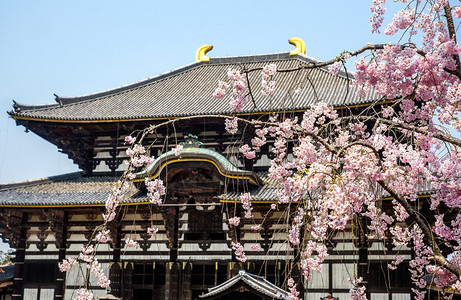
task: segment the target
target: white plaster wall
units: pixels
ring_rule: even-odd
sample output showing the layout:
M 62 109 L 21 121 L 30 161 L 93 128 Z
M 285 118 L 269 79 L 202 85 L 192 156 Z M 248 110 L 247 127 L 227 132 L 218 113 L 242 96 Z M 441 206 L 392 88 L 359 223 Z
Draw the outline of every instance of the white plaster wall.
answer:
M 389 295 L 386 293 L 371 293 L 370 296 L 370 300 L 387 300 L 389 299 Z
M 140 260 L 165 261 L 169 261 L 170 258 L 169 255 L 161 255 L 157 254 L 153 255 L 136 255 L 125 254 L 121 255 L 121 260 L 124 261 L 135 261 Z
M 54 298 L 54 289 L 41 289 L 40 292 L 40 300 L 53 300 Z
M 166 244 L 167 242 L 165 237 L 165 241 L 163 242 L 152 244 L 151 244 L 149 249 L 148 247 L 148 251 L 169 251 L 169 250 Z
M 270 166 L 270 160 L 267 155 L 268 154 L 263 154 L 259 160 L 253 165 L 256 166 Z
M 249 242 L 257 241 L 262 239 L 259 233 L 255 232 L 246 232 L 243 238 L 242 237 L 242 241 Z
M 387 260 L 391 261 L 395 259 L 395 255 L 369 255 L 368 258 L 370 260 L 377 260 L 381 261 L 383 260 Z M 411 259 L 411 255 L 400 255 L 402 256 L 406 259 Z
M 67 251 L 79 251 L 77 252 L 81 251 L 83 245 L 83 241 L 82 243 L 76 243 L 70 244 L 69 249 L 68 247 Z
M 181 246 L 181 251 L 202 251 L 197 243 L 188 244 L 184 243 Z
M 85 276 L 87 270 L 86 265 L 81 264 L 83 265 L 74 265 L 70 270 L 66 272 L 66 285 L 77 286 L 83 285 Z
M 338 242 L 334 250 L 339 251 L 357 250 L 357 249 L 353 244 L 352 242 Z
M 109 277 L 109 263 L 101 263 L 101 268 L 104 272 L 104 273 L 108 279 Z M 90 275 L 90 286 L 99 286 L 97 277 L 92 273 Z
M 347 232 L 343 231 L 345 232 L 339 232 L 335 235 L 334 239 L 337 240 L 344 240 L 346 242 L 351 242 L 354 238 L 354 237 L 353 233 L 348 231 Z
M 106 172 L 110 171 L 110 168 L 106 165 L 105 161 L 101 161 L 97 167 L 92 171 L 95 172 L 104 172 L 102 171 Z
M 291 250 L 291 247 L 286 243 L 273 243 L 270 249 L 270 251 L 284 251 Z
M 87 231 L 88 229 L 84 226 L 73 226 L 68 228 L 68 232 L 72 232 L 71 233 L 74 231 Z
M 24 289 L 24 300 L 36 300 L 38 295 L 38 289 Z
M 335 255 L 333 254 L 328 256 L 327 260 L 347 260 L 358 261 L 358 255 Z
M 308 289 L 317 288 L 323 288 L 328 289 L 329 285 L 328 276 L 329 274 L 328 265 L 324 265 L 322 269 L 321 273 L 314 272 L 312 275 L 312 279 L 308 282 L 307 287 Z
M 58 259 L 58 255 L 54 255 L 48 254 L 50 255 L 44 254 L 40 255 L 27 255 L 26 258 L 26 262 L 30 260 L 56 260 Z
M 37 244 L 30 244 L 28 248 L 27 247 L 25 251 L 26 253 L 29 252 L 39 251 L 36 245 Z
M 328 292 L 322 293 L 313 293 L 308 291 L 308 292 L 305 293 L 305 295 L 304 299 L 307 300 L 320 300 L 321 297 L 324 297 L 328 295 Z M 349 299 L 347 298 L 340 298 L 343 299 Z
M 392 294 L 392 300 L 409 300 L 411 299 L 411 295 L 409 294 Z
M 345 264 L 337 263 L 332 265 L 332 267 L 333 283 L 332 281 L 333 288 L 345 288 L 350 289 L 351 285 L 348 279 L 354 277 L 355 272 L 355 268 L 354 264 Z
M 38 237 L 36 233 L 31 233 L 29 239 L 28 237 L 28 241 L 39 241 Z
M 382 242 L 380 241 L 375 241 L 371 244 L 373 245 L 368 249 L 371 250 L 378 250 L 380 251 L 387 250 L 384 246 Z
M 227 243 L 212 243 L 208 251 L 229 251 L 232 249 L 228 247 Z

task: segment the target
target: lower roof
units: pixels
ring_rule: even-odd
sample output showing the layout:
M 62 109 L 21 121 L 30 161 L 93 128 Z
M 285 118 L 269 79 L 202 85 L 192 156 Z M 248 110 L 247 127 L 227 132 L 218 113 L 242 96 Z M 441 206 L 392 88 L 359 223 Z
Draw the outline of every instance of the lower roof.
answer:
M 0 184 L 0 207 L 23 207 L 27 208 L 54 207 L 75 207 L 104 206 L 106 200 L 119 178 L 116 176 L 84 176 L 82 171 L 63 175 L 28 181 L 5 184 Z M 268 176 L 268 172 L 255 172 L 256 176 L 261 180 L 261 185 L 252 188 L 246 192 L 250 192 L 253 203 L 276 203 L 278 200 L 276 193 L 281 187 L 276 180 L 272 179 Z M 145 193 L 142 193 L 132 185 L 127 194 L 120 203 L 124 205 L 148 204 L 149 200 Z M 230 190 L 218 197 L 220 202 L 240 202 L 239 197 L 243 191 L 232 191 Z M 432 193 L 432 189 L 431 184 L 427 183 L 419 187 L 419 195 L 424 197 Z M 389 195 L 383 192 L 383 199 L 387 199 Z
M 72 173 L 35 180 L 5 184 L 0 184 L 0 207 L 24 207 L 28 208 L 43 207 L 75 207 L 104 206 L 107 198 L 120 177 L 114 176 L 86 176 L 81 172 Z M 254 200 L 265 200 L 276 201 L 274 193 L 275 185 L 267 176 L 267 172 L 260 172 L 256 174 L 264 184 L 250 191 Z M 127 194 L 123 199 L 121 205 L 148 204 L 149 200 L 145 194 L 141 193 L 132 185 Z M 240 193 L 233 192 L 229 192 L 219 197 L 222 201 L 233 199 L 237 199 Z
M 246 285 L 257 292 L 269 298 L 274 299 L 284 299 L 288 300 L 290 298 L 287 292 L 268 281 L 264 277 L 255 275 L 244 271 L 245 270 L 240 270 L 238 274 L 233 277 L 225 282 L 217 286 L 208 289 L 208 293 L 198 296 L 203 299 L 208 298 L 213 298 L 219 295 L 223 295 L 227 292 L 234 290 L 237 285 L 242 283 Z

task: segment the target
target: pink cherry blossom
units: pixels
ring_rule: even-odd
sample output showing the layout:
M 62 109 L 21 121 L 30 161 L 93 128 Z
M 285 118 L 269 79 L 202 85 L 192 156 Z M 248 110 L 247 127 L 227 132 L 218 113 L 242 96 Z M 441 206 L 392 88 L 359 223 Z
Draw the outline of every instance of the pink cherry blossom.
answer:
M 128 246 L 126 247 L 133 248 L 139 248 L 139 243 L 137 241 L 133 240 L 130 238 L 126 238 L 125 243 Z
M 239 226 L 240 222 L 240 217 L 234 216 L 236 217 L 233 217 L 228 220 L 230 225 L 237 226 Z
M 176 156 L 180 156 L 183 148 L 183 145 L 180 144 L 178 145 L 172 149 L 172 150 L 175 155 Z
M 247 259 L 245 253 L 243 249 L 243 246 L 238 242 L 231 241 L 233 242 L 231 242 L 232 249 L 233 249 L 237 260 L 241 262 L 246 262 Z
M 150 236 L 156 235 L 159 229 L 159 228 L 150 227 L 148 228 L 147 229 L 147 234 Z

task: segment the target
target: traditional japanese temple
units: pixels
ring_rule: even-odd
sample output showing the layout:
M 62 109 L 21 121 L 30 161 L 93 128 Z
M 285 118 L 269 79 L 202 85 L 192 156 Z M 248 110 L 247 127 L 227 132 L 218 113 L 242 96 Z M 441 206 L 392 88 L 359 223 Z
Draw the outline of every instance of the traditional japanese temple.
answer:
M 149 174 L 168 183 L 165 205 L 152 207 L 141 185 L 134 181 L 121 207 L 119 218 L 111 222 L 111 242 L 98 246 L 97 257 L 110 274 L 110 294 L 123 299 L 227 299 L 224 294 L 241 295 L 241 299 L 287 299 L 285 294 L 287 274 L 296 277 L 296 268 L 292 269 L 295 252 L 287 243 L 282 230 L 289 211 L 270 211 L 270 205 L 277 202 L 275 193 L 278 184 L 266 176 L 272 156 L 269 145 L 263 146 L 252 161 L 239 156 L 237 142 L 250 140 L 253 130 L 241 128 L 235 137 L 226 132 L 223 120 L 211 115 L 233 115 L 228 98 L 218 99 L 212 96 L 219 80 L 225 80 L 228 68 L 247 69 L 260 68 L 273 62 L 280 69 L 298 68 L 318 61 L 305 55 L 303 48 L 291 52 L 259 55 L 217 58 L 205 56 L 205 47 L 197 52 L 197 61 L 183 67 L 131 84 L 105 91 L 77 97 L 55 97 L 55 102 L 47 105 L 23 105 L 15 103 L 10 115 L 17 123 L 52 143 L 78 165 L 82 172 L 22 182 L 0 185 L 0 233 L 3 240 L 16 250 L 12 299 L 42 300 L 53 299 L 73 299 L 83 282 L 82 272 L 76 268 L 67 273 L 58 272 L 57 263 L 67 257 L 76 256 L 91 236 L 93 229 L 101 223 L 106 199 L 125 166 L 127 158 L 124 138 L 134 131 L 175 118 L 200 115 L 204 118 L 186 119 L 158 130 L 143 142 L 151 145 L 150 155 L 158 158 L 149 166 Z M 344 300 L 349 297 L 349 278 L 358 273 L 369 281 L 367 289 L 373 299 L 397 300 L 410 299 L 410 281 L 404 263 L 396 271 L 388 271 L 386 260 L 391 260 L 396 253 L 392 245 L 368 240 L 350 230 L 329 240 L 330 255 L 323 270 L 304 289 L 304 299 L 318 299 L 329 294 Z M 326 69 L 300 69 L 296 72 L 276 73 L 277 89 L 272 98 L 261 97 L 260 72 L 249 73 L 249 79 L 256 102 L 248 102 L 239 116 L 251 119 L 267 119 L 273 111 L 291 117 L 300 116 L 313 103 L 323 100 L 339 110 L 360 110 L 378 98 L 372 91 L 364 98 L 357 97 L 357 88 L 349 84 L 353 74 L 330 75 Z M 236 232 L 231 230 L 227 220 L 234 215 L 243 215 L 243 209 L 234 202 L 242 191 L 250 191 L 253 200 L 255 220 L 245 220 Z M 246 250 L 257 243 L 263 251 L 247 253 L 248 262 L 238 262 L 232 252 L 230 243 L 233 238 L 239 240 Z M 180 160 L 168 150 L 179 142 L 185 144 Z M 91 280 L 90 287 L 97 298 L 108 293 Z M 140 248 L 127 248 L 124 241 L 128 237 L 139 242 Z M 160 229 L 152 238 L 145 232 L 150 225 Z M 264 226 L 258 233 L 250 228 L 265 219 Z M 409 249 L 399 253 L 411 258 Z M 299 94 L 291 92 L 297 88 L 303 89 Z

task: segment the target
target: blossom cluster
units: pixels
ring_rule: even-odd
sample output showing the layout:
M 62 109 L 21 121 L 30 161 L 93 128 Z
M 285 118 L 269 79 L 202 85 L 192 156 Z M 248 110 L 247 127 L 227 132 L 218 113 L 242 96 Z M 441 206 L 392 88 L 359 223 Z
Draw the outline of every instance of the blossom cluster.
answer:
M 159 229 L 159 228 L 150 227 L 148 228 L 147 229 L 147 234 L 150 236 L 156 235 Z
M 78 264 L 78 262 L 75 257 L 70 257 L 72 258 L 65 259 L 57 265 L 59 265 L 60 272 L 65 272 L 70 270 L 72 266 Z
M 288 287 L 289 291 L 289 292 L 288 296 L 290 300 L 300 300 L 299 296 L 300 292 L 298 291 L 297 290 L 295 282 L 293 278 L 289 278 L 287 282 Z
M 93 274 L 95 275 L 98 280 L 98 285 L 103 288 L 109 288 L 110 286 L 110 281 L 105 275 L 101 265 L 95 257 L 92 262 L 88 265 L 88 267 Z
M 146 154 L 146 150 L 142 145 L 138 144 L 134 144 L 134 145 L 126 150 L 126 154 L 130 157 L 130 162 L 133 166 L 137 168 L 152 163 L 154 160 L 154 158 L 147 155 Z
M 247 259 L 245 253 L 243 249 L 243 246 L 238 242 L 231 241 L 233 242 L 231 242 L 232 249 L 233 249 L 237 260 L 241 262 L 246 262 Z
M 265 97 L 269 96 L 273 96 L 275 89 L 275 81 L 270 79 L 276 74 L 277 68 L 276 64 L 269 64 L 264 67 L 261 74 L 262 79 L 261 82 L 261 94 Z
M 93 300 L 94 298 L 94 297 L 93 293 L 89 291 L 85 288 L 79 288 L 81 289 L 77 290 L 77 295 L 76 300 Z
M 110 240 L 109 233 L 110 235 L 110 230 L 101 230 L 96 236 L 96 240 L 100 243 L 106 243 Z
M 70 270 L 73 266 L 78 264 L 81 262 L 86 263 L 87 267 L 90 271 L 98 280 L 98 285 L 103 288 L 109 288 L 110 284 L 110 281 L 104 273 L 104 271 L 100 263 L 95 257 L 95 250 L 94 245 L 90 244 L 83 247 L 80 252 L 78 257 L 72 257 L 65 259 L 59 263 L 59 268 L 61 272 L 65 272 Z M 93 294 L 85 288 L 82 288 L 78 290 L 76 299 L 87 300 L 93 299 Z
M 127 247 L 132 248 L 137 248 L 139 247 L 139 243 L 136 241 L 128 237 L 125 239 L 125 243 Z
M 160 179 L 151 180 L 148 176 L 145 180 L 146 187 L 148 192 L 147 195 L 150 200 L 152 204 L 160 205 L 164 202 L 163 201 L 161 197 L 165 195 L 166 191 L 165 187 L 162 180 Z
M 237 118 L 227 119 L 226 117 L 225 122 L 225 128 L 228 133 L 233 134 L 237 133 L 238 129 L 238 120 Z
M 227 73 L 227 78 L 231 81 L 232 85 L 232 97 L 230 103 L 231 108 L 237 112 L 241 112 L 245 104 L 249 101 L 249 97 L 247 94 L 247 82 L 246 75 L 237 70 L 233 69 L 229 69 Z M 223 81 L 219 81 L 218 86 L 213 94 L 214 98 L 223 98 L 226 94 L 226 92 L 231 85 Z
M 349 279 L 350 282 L 353 286 L 354 287 L 350 289 L 350 295 L 353 300 L 367 300 L 366 295 L 366 290 L 365 286 L 361 285 L 362 281 L 363 283 L 363 278 L 361 277 L 359 277 L 355 279 Z
M 237 226 L 239 226 L 240 222 L 240 217 L 234 216 L 236 217 L 233 217 L 228 220 L 230 225 Z
M 252 212 L 253 208 L 251 202 L 251 194 L 249 193 L 244 193 L 239 197 L 242 204 L 242 206 L 245 211 L 245 217 L 247 218 L 251 218 L 253 217 Z
M 384 18 L 383 16 L 386 10 L 387 9 L 382 6 L 386 3 L 386 0 L 373 0 L 373 4 L 371 8 L 370 9 L 373 15 L 370 19 L 372 27 L 372 33 L 380 33 L 379 29 L 381 26 L 383 22 Z
M 110 222 L 111 221 L 115 218 L 116 214 L 116 209 L 118 206 L 122 197 L 128 190 L 129 186 L 127 182 L 119 181 L 118 181 L 116 185 L 113 189 L 111 193 L 108 197 L 105 204 L 105 213 L 103 214 L 103 218 L 106 222 Z
M 172 150 L 175 155 L 176 156 L 180 156 L 183 149 L 183 145 L 181 144 L 178 145 L 172 149 Z
M 256 155 L 254 150 L 251 150 L 251 147 L 249 145 L 245 144 L 238 149 L 244 155 L 246 159 L 251 159 L 255 158 Z

